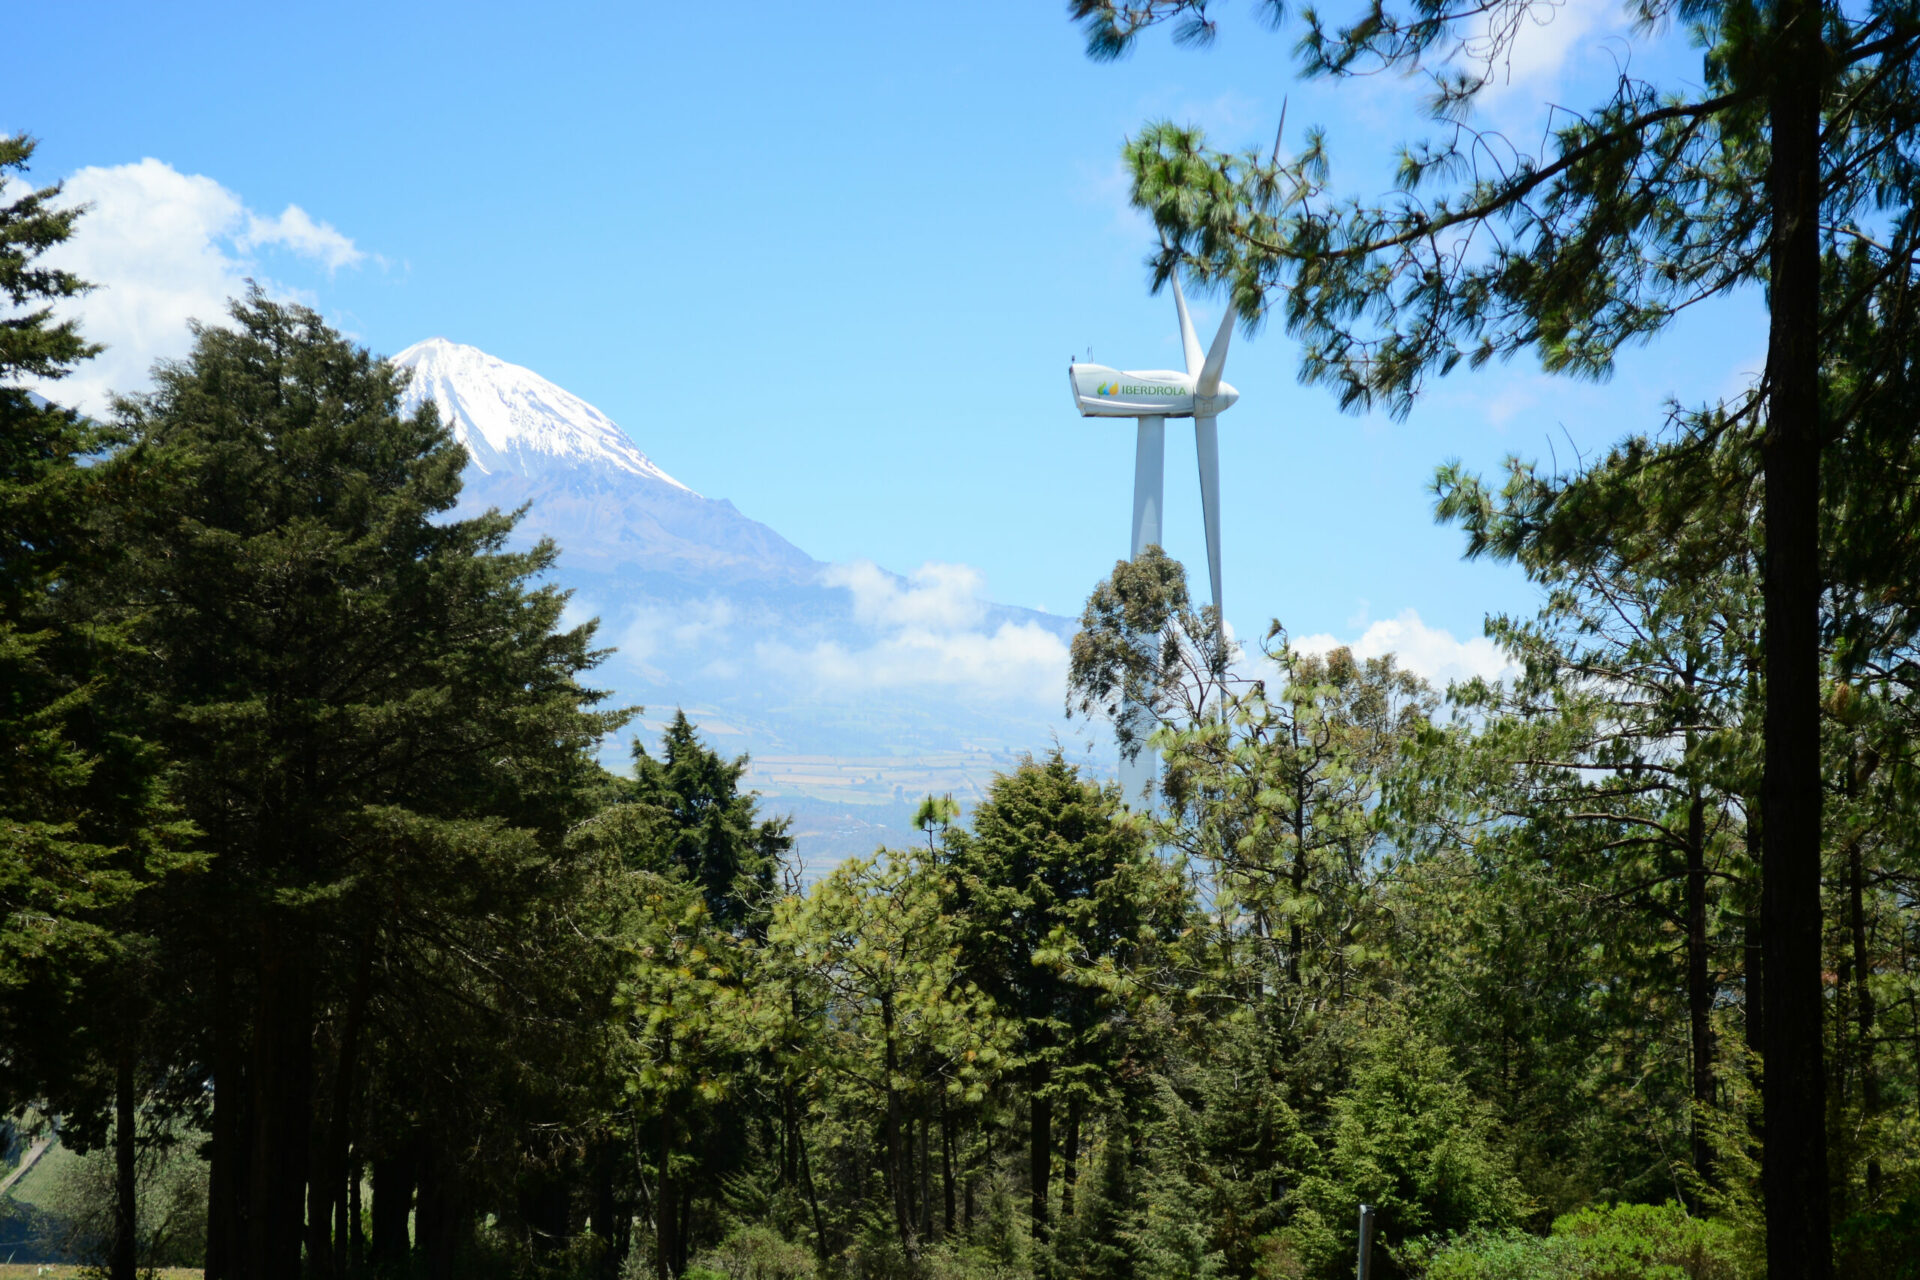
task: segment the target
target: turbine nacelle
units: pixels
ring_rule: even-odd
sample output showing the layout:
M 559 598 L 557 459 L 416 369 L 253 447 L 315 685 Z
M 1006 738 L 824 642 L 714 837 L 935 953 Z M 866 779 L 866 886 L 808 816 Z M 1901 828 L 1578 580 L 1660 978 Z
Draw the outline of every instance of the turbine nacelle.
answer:
M 1082 416 L 1136 418 L 1151 415 L 1174 418 L 1217 415 L 1238 400 L 1238 393 L 1231 385 L 1221 382 L 1212 396 L 1202 396 L 1197 391 L 1198 375 L 1169 370 L 1122 371 L 1095 364 L 1076 363 L 1069 366 L 1070 382 L 1077 407 Z

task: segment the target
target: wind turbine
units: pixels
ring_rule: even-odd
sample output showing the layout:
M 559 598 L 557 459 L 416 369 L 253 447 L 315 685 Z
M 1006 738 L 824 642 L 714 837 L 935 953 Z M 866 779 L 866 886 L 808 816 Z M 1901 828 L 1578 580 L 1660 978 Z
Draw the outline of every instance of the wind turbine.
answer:
M 1078 411 L 1086 417 L 1131 417 L 1137 420 L 1136 463 L 1132 520 L 1131 558 L 1138 558 L 1148 546 L 1161 544 L 1164 483 L 1165 419 L 1191 417 L 1194 424 L 1212 600 L 1223 630 L 1217 416 L 1237 401 L 1238 391 L 1221 380 L 1234 320 L 1231 304 L 1204 357 L 1176 273 L 1172 278 L 1186 372 L 1167 370 L 1123 371 L 1089 363 L 1070 363 L 1070 382 Z M 1143 747 L 1131 760 L 1121 759 L 1122 793 L 1136 802 L 1158 775 L 1157 757 Z M 1127 707 L 1122 716 L 1139 715 L 1138 708 Z

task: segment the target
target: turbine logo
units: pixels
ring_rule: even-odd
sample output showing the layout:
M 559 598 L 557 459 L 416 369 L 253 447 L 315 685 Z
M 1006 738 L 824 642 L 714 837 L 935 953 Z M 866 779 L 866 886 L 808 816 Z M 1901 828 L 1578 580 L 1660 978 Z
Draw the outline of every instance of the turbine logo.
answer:
M 1127 396 L 1155 396 L 1178 397 L 1186 393 L 1183 387 L 1157 384 L 1123 384 L 1116 382 L 1106 382 L 1096 385 L 1095 395 L 1100 397 Z

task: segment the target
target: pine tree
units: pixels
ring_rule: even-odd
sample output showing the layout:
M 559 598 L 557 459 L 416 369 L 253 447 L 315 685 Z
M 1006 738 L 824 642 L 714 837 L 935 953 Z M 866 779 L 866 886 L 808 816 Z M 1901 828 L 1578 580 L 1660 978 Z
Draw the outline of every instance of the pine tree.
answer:
M 975 813 L 972 833 L 952 833 L 944 856 L 951 909 L 960 920 L 961 941 L 971 975 L 1017 1025 L 1029 1128 L 1030 1212 L 1036 1243 L 1045 1243 L 1052 1219 L 1050 1185 L 1055 1143 L 1061 1139 L 1067 1157 L 1066 1210 L 1070 1211 L 1081 1129 L 1089 1104 L 1100 1100 L 1120 1044 L 1119 1030 L 1147 960 L 1185 921 L 1185 885 L 1177 872 L 1154 859 L 1143 828 L 1123 815 L 1116 791 L 1090 783 L 1056 750 L 1043 760 L 1026 759 L 1014 772 L 998 776 Z M 1056 1140 L 1054 1121 L 1058 1105 L 1064 1104 L 1064 1132 Z
M 141 1028 L 154 1021 L 156 885 L 195 861 L 184 852 L 192 835 L 170 803 L 164 757 L 123 718 L 129 698 L 127 615 L 106 585 L 115 560 L 115 512 L 130 496 L 87 461 L 118 443 L 116 434 L 25 389 L 26 380 L 56 381 L 99 349 L 81 338 L 74 319 L 55 320 L 54 304 L 85 292 L 84 282 L 39 260 L 70 236 L 80 211 L 58 206 L 59 186 L 13 192 L 14 176 L 26 170 L 36 144 L 25 136 L 0 136 L 0 287 L 13 311 L 0 322 L 0 762 L 0 1035 L 10 1047 L 0 1065 L 0 1109 L 11 1112 L 31 1101 L 65 1116 L 69 1144 L 85 1147 L 114 1132 L 118 1202 L 110 1262 L 114 1280 L 131 1280 L 135 1270 L 133 1116 L 146 1066 Z
M 625 793 L 632 801 L 662 810 L 668 817 L 661 842 L 651 855 L 660 861 L 655 870 L 675 869 L 699 885 L 714 920 L 727 928 L 763 933 L 781 860 L 793 847 L 785 819 L 758 820 L 755 796 L 738 787 L 748 763 L 744 756 L 728 761 L 704 744 L 683 711 L 678 710 L 662 736 L 661 755 L 656 759 L 636 740 L 633 751 L 635 782 Z
M 35 143 L 24 136 L 0 137 L 0 284 L 15 311 L 0 326 L 0 595 L 0 737 L 7 763 L 0 771 L 0 1010 L 9 1044 L 30 1045 L 60 1020 L 53 1012 L 71 995 L 82 968 L 108 942 L 91 916 L 128 899 L 137 881 L 115 862 L 109 835 L 90 828 L 91 786 L 96 774 L 86 746 L 85 721 L 101 675 L 62 611 L 60 597 L 89 559 L 89 525 L 96 488 L 80 461 L 103 446 L 106 438 L 93 424 L 30 393 L 22 383 L 31 378 L 58 378 L 99 349 L 82 340 L 73 321 L 54 322 L 52 302 L 80 294 L 88 286 L 70 273 L 44 267 L 36 259 L 70 235 L 78 212 L 56 208 L 59 186 L 16 193 L 14 175 L 26 171 Z M 15 1106 L 31 1097 L 35 1083 L 6 1081 L 5 1098 Z
M 200 327 L 188 359 L 156 369 L 156 391 L 120 408 L 130 445 L 111 464 L 117 474 L 148 477 L 162 497 L 149 506 L 126 577 L 140 604 L 146 718 L 180 764 L 183 800 L 216 857 L 179 929 L 206 963 L 214 1094 L 210 1274 L 259 1280 L 308 1267 L 328 1275 L 369 1006 L 384 982 L 419 983 L 459 1010 L 428 1011 L 425 1044 L 456 1045 L 480 1008 L 500 1009 L 487 998 L 506 974 L 477 964 L 512 941 L 480 939 L 516 920 L 537 893 L 568 823 L 585 813 L 600 775 L 588 752 L 624 715 L 588 711 L 597 697 L 575 679 L 595 662 L 590 626 L 560 630 L 563 595 L 529 581 L 552 564 L 554 547 L 504 551 L 512 519 L 499 513 L 449 520 L 466 456 L 430 408 L 400 416 L 401 373 L 342 339 L 311 312 L 254 294 L 232 307 L 231 328 Z M 421 1158 L 436 1180 L 421 1209 L 440 1239 L 461 1220 L 449 1132 Z M 463 1057 L 461 1073 L 483 1087 L 490 1058 Z M 451 1264 L 438 1244 L 431 1268 Z

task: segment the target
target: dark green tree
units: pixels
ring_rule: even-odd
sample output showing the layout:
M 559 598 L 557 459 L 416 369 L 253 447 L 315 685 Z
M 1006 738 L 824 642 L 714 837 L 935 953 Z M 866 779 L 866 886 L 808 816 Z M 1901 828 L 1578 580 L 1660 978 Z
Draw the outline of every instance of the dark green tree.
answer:
M 657 808 L 669 817 L 660 843 L 653 852 L 660 871 L 675 870 L 698 884 L 714 921 L 723 927 L 755 934 L 763 933 L 770 913 L 778 869 L 793 846 L 786 819 L 759 820 L 754 795 L 738 787 L 748 763 L 745 756 L 728 760 L 703 743 L 683 711 L 678 710 L 663 734 L 659 757 L 653 757 L 637 739 L 634 745 L 634 783 L 628 795 L 633 802 Z
M 1232 657 L 1213 606 L 1195 608 L 1188 592 L 1184 567 L 1157 546 L 1149 546 L 1138 558 L 1117 562 L 1111 575 L 1098 584 L 1088 600 L 1070 650 L 1067 712 L 1112 721 L 1122 754 L 1131 759 L 1160 727 L 1190 727 L 1211 712 L 1230 681 L 1228 670 Z
M 1056 1103 L 1065 1103 L 1066 1211 L 1070 1211 L 1086 1108 L 1101 1097 L 1129 1014 L 1143 994 L 1139 978 L 1156 952 L 1185 923 L 1186 897 L 1183 877 L 1154 857 L 1144 827 L 1124 815 L 1116 792 L 1082 778 L 1057 749 L 1043 760 L 1026 759 L 1013 773 L 998 775 L 974 816 L 973 830 L 951 833 L 944 853 L 952 912 L 958 917 L 968 966 L 977 985 L 994 997 L 1018 1029 L 1029 1133 L 1031 1216 L 1036 1241 L 1045 1243 L 1051 1219 L 1050 1193 Z
M 652 1223 L 654 1262 L 663 1277 L 681 1273 L 720 1213 L 728 1185 L 754 1173 L 756 1103 L 786 1095 L 788 1085 L 771 1046 L 780 1016 L 765 1010 L 753 963 L 774 914 L 777 878 L 792 847 L 786 819 L 761 819 L 754 793 L 740 789 L 747 758 L 725 759 L 706 744 L 683 712 L 665 728 L 657 757 L 635 740 L 632 779 L 608 778 L 602 798 L 609 803 L 570 838 L 599 856 L 602 887 L 584 895 L 577 908 L 612 949 L 611 1040 L 602 1062 L 585 1069 L 603 1101 L 592 1153 L 595 1219 L 614 1219 L 637 1205 Z M 624 1252 L 628 1233 L 605 1221 L 594 1230 Z M 558 1217 L 545 1230 L 555 1238 L 565 1233 Z
M 450 519 L 465 455 L 429 406 L 406 418 L 398 410 L 402 374 L 341 338 L 310 311 L 254 295 L 232 307 L 231 328 L 197 327 L 190 357 L 158 368 L 154 393 L 122 404 L 119 422 L 132 443 L 110 465 L 162 491 L 148 511 L 127 576 L 139 606 L 145 717 L 179 763 L 183 799 L 216 858 L 177 926 L 206 960 L 207 1030 L 214 1085 L 209 1274 L 262 1280 L 308 1267 L 329 1275 L 369 1003 L 380 980 L 405 983 L 412 954 L 448 1006 L 439 1023 L 489 1002 L 457 981 L 487 954 L 461 941 L 468 928 L 513 920 L 532 897 L 568 823 L 585 812 L 600 775 L 589 750 L 625 716 L 598 712 L 576 678 L 595 662 L 590 626 L 560 630 L 563 594 L 529 581 L 553 563 L 553 546 L 506 552 L 510 516 Z M 448 1179 L 420 1213 L 436 1231 L 459 1217 Z M 443 1170 L 459 1135 L 445 1132 L 426 1163 Z
M 1394 863 L 1385 796 L 1407 744 L 1425 728 L 1437 700 L 1421 679 L 1397 667 L 1391 655 L 1359 661 L 1344 647 L 1319 656 L 1294 650 L 1277 622 L 1262 645 L 1273 675 L 1227 695 L 1215 716 L 1167 737 L 1163 839 L 1204 871 L 1216 924 L 1213 935 L 1221 977 L 1250 995 L 1274 994 L 1280 1006 L 1264 1011 L 1289 1039 L 1306 1029 L 1317 1011 L 1358 993 L 1376 882 Z
M 1712 1164 L 1707 1131 L 1716 1099 L 1712 1011 L 1735 968 L 1715 959 L 1729 951 L 1721 935 L 1723 889 L 1753 881 L 1744 822 L 1759 792 L 1756 710 L 1758 606 L 1754 555 L 1745 534 L 1752 501 L 1704 504 L 1682 528 L 1613 539 L 1594 553 L 1560 556 L 1549 543 L 1515 536 L 1511 525 L 1547 483 L 1527 465 L 1515 461 L 1498 498 L 1457 468 L 1442 468 L 1440 514 L 1464 524 L 1472 547 L 1506 542 L 1547 598 L 1536 620 L 1490 617 L 1487 628 L 1520 670 L 1507 684 L 1472 681 L 1453 692 L 1470 717 L 1429 742 L 1425 758 L 1443 805 L 1480 812 L 1496 825 L 1523 820 L 1510 835 L 1595 912 L 1638 912 L 1639 923 L 1618 922 L 1616 967 L 1623 975 L 1635 966 L 1631 934 L 1646 934 L 1638 952 L 1653 968 L 1640 979 L 1658 987 L 1668 934 L 1679 934 L 1690 1070 L 1692 1163 L 1703 1178 Z M 1600 465 L 1581 483 L 1624 490 L 1611 500 L 1657 505 L 1640 468 Z M 1747 472 L 1739 438 L 1729 436 L 1717 463 L 1734 478 Z
M 960 817 L 960 807 L 950 792 L 938 797 L 928 793 L 918 805 L 913 818 L 913 825 L 927 836 L 930 855 L 935 851 L 934 836 L 936 827 L 943 834 L 950 830 L 952 823 Z
M 87 461 L 119 442 L 116 433 L 28 391 L 24 382 L 58 380 L 99 349 L 83 340 L 73 319 L 55 320 L 54 304 L 85 292 L 85 282 L 40 260 L 69 236 L 81 211 L 59 206 L 60 187 L 17 186 L 36 145 L 26 136 L 0 136 L 0 290 L 8 307 L 0 317 L 0 755 L 0 1033 L 10 1047 L 0 1064 L 0 1102 L 9 1113 L 33 1101 L 67 1117 L 70 1142 L 83 1147 L 114 1131 L 118 1202 L 110 1265 L 116 1280 L 131 1280 L 135 1267 L 133 1118 L 138 1079 L 147 1075 L 141 1034 L 158 991 L 151 927 L 158 912 L 156 885 L 194 861 L 182 853 L 190 836 L 167 792 L 164 756 L 124 716 L 130 694 L 128 617 L 105 585 L 115 565 L 115 511 L 129 503 L 129 492 Z

